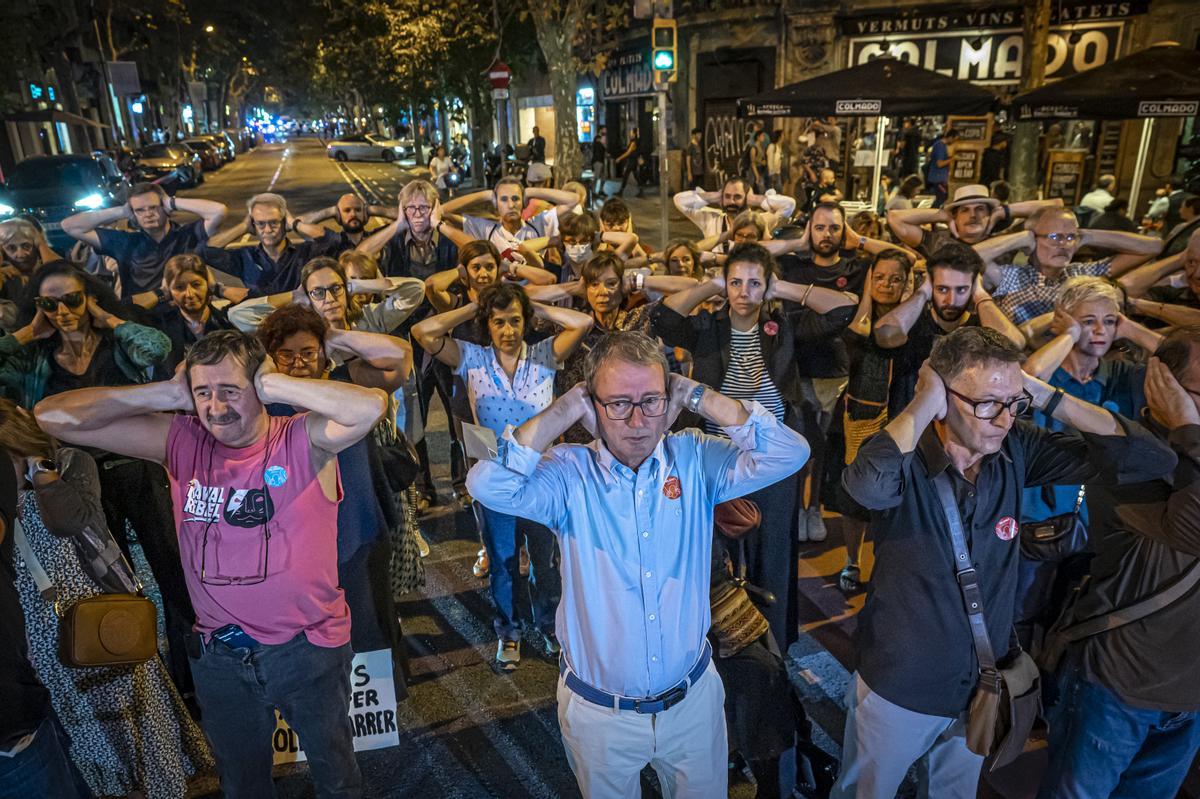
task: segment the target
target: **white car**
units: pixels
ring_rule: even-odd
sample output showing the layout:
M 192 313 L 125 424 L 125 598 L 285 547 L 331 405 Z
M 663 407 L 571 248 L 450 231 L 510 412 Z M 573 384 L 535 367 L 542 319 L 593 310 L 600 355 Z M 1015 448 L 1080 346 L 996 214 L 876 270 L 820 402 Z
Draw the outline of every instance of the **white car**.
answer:
M 374 133 L 361 133 L 343 137 L 327 144 L 327 156 L 338 161 L 359 160 L 379 160 L 390 162 L 411 156 L 413 150 L 412 143 L 399 140 L 389 139 Z

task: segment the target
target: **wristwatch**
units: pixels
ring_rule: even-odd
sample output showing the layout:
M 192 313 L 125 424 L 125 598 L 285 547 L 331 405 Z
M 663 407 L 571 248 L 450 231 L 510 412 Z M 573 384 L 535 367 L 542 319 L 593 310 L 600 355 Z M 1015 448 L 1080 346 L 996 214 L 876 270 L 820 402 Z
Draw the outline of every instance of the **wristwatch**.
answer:
M 707 386 L 703 384 L 699 384 L 693 390 L 686 403 L 687 409 L 694 414 L 699 414 L 699 407 L 703 396 L 707 390 Z

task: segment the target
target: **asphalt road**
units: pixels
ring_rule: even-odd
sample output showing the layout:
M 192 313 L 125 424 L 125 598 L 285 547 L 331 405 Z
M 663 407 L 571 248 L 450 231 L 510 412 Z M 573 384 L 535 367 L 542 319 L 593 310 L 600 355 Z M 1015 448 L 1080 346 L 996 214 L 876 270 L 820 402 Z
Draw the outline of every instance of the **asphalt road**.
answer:
M 476 799 L 495 797 L 575 797 L 580 796 L 564 757 L 555 714 L 556 666 L 525 647 L 520 668 L 513 674 L 499 674 L 491 667 L 496 645 L 485 581 L 474 578 L 470 569 L 479 545 L 471 515 L 453 506 L 438 506 L 420 521 L 433 553 L 425 560 L 426 590 L 400 604 L 400 613 L 410 657 L 409 698 L 397 706 L 400 746 L 358 754 L 370 797 L 438 797 Z M 402 165 L 374 163 L 335 164 L 316 140 L 304 139 L 289 143 L 263 146 L 208 176 L 205 185 L 181 194 L 218 200 L 230 206 L 228 224 L 235 224 L 250 195 L 269 190 L 285 195 L 294 214 L 333 204 L 343 192 L 358 191 L 371 203 L 393 204 L 396 192 L 411 175 Z M 806 545 L 799 578 L 805 597 L 803 639 L 789 653 L 789 669 L 813 720 L 817 742 L 834 752 L 841 738 L 849 633 L 862 596 L 846 601 L 833 584 L 845 557 L 835 519 L 831 521 L 830 541 Z M 427 432 L 439 492 L 444 499 L 450 497 L 445 415 L 436 405 Z M 277 768 L 279 797 L 313 796 L 305 765 Z M 630 200 L 638 230 L 657 222 L 657 198 Z M 198 781 L 193 796 L 216 796 L 214 779 Z M 755 789 L 742 783 L 730 795 L 750 798 Z M 676 214 L 678 224 L 691 226 Z

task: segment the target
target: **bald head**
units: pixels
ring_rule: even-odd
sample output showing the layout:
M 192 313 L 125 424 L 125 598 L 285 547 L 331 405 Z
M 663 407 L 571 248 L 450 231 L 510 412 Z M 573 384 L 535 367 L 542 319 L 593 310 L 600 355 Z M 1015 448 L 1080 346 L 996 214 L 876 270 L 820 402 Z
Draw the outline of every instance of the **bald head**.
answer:
M 339 198 L 336 205 L 338 221 L 345 232 L 353 234 L 362 232 L 367 221 L 367 212 L 365 203 L 358 195 L 351 193 L 346 193 Z

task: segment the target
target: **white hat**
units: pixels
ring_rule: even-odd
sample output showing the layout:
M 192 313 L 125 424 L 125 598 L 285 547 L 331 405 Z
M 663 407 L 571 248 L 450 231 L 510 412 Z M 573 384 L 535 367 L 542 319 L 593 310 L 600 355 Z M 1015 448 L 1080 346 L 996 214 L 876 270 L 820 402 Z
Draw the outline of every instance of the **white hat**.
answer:
M 955 191 L 953 201 L 944 205 L 945 210 L 952 210 L 957 206 L 975 203 L 984 203 L 993 208 L 1000 206 L 999 200 L 990 197 L 988 188 L 981 184 L 971 184 L 960 187 Z

